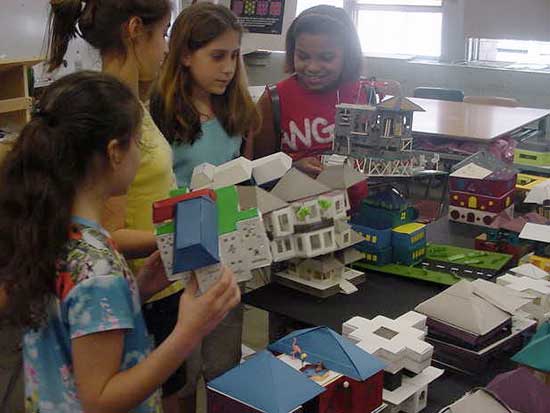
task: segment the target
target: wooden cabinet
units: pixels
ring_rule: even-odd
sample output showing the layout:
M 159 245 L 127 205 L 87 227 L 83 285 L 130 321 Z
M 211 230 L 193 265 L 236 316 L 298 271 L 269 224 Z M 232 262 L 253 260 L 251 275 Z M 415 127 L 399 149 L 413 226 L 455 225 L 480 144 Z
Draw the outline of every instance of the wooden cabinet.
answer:
M 32 99 L 29 95 L 29 88 L 28 69 L 42 60 L 38 58 L 12 60 L 8 59 L 0 59 L 0 128 L 8 128 L 17 131 L 21 129 L 30 119 L 30 114 Z

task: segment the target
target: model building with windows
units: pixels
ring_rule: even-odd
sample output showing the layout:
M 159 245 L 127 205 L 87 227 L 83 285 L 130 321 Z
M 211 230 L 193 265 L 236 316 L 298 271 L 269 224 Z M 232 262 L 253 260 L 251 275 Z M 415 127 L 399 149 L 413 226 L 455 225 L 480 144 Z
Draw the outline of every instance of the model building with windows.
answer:
M 449 178 L 449 219 L 453 221 L 488 227 L 501 212 L 506 211 L 511 217 L 513 214 L 513 202 L 517 177 L 517 171 L 487 152 L 478 152 L 454 166 Z
M 427 168 L 436 169 L 440 157 L 435 153 L 429 161 L 426 154 L 419 154 L 413 150 L 413 142 L 412 129 L 414 112 L 425 111 L 421 107 L 404 97 L 392 97 L 376 105 L 338 104 L 337 108 L 333 148 L 333 153 L 355 159 L 356 166 L 370 176 L 412 176 Z

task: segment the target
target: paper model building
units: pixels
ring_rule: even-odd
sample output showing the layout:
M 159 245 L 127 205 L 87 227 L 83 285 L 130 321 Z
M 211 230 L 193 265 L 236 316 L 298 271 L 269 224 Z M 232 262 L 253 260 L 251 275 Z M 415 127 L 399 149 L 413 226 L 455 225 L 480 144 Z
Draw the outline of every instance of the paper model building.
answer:
M 345 338 L 325 327 L 317 327 L 308 329 L 296 331 L 270 345 L 268 349 L 276 353 L 282 353 L 281 359 L 290 365 L 306 374 L 325 387 L 325 392 L 318 397 L 309 407 L 308 411 L 325 412 L 330 408 L 334 411 L 340 411 L 348 413 L 369 413 L 377 411 L 382 405 L 383 370 L 384 364 L 376 357 L 364 351 Z
M 545 271 L 550 272 L 550 226 L 532 223 L 528 223 L 523 228 L 519 236 L 521 239 L 526 240 L 535 244 L 534 249 L 534 254 L 529 257 L 530 262 Z
M 377 265 L 384 265 L 392 262 L 407 265 L 413 265 L 421 261 L 426 256 L 426 238 L 425 225 L 411 222 L 417 216 L 416 212 L 398 191 L 390 187 L 380 191 L 373 193 L 363 201 L 360 212 L 352 220 L 352 228 L 363 236 L 363 241 L 354 247 L 365 253 L 365 262 Z
M 449 176 L 449 220 L 483 226 L 489 226 L 498 214 L 505 210 L 513 216 L 513 203 L 517 172 L 506 164 L 487 152 L 479 152 L 463 160 L 452 168 L 452 172 Z
M 522 345 L 524 335 L 536 327 L 536 321 L 511 314 L 520 310 L 532 300 L 531 296 L 481 280 L 470 282 L 463 280 L 437 295 L 418 305 L 415 310 L 427 316 L 428 334 L 427 340 L 434 345 L 436 359 L 459 368 L 475 371 L 484 368 L 492 357 L 496 357 L 503 352 L 503 349 L 516 348 Z
M 457 401 L 442 410 L 443 412 L 452 413 L 472 413 L 476 412 L 491 413 L 512 413 L 509 407 L 491 392 L 484 389 L 478 389 L 467 394 Z
M 550 356 L 549 352 L 550 346 L 550 323 L 546 322 L 540 326 L 538 330 L 525 347 L 512 357 L 512 360 L 519 364 L 529 367 L 537 371 L 545 373 L 550 373 Z
M 380 358 L 387 365 L 384 369 L 384 386 L 383 399 L 389 406 L 389 411 L 419 412 L 426 406 L 428 385 L 443 373 L 444 371 L 430 366 L 433 352 L 433 346 L 424 341 L 426 334 L 426 316 L 411 311 L 394 320 L 382 316 L 378 316 L 371 320 L 360 317 L 354 317 L 344 323 L 342 328 L 344 335 L 364 350 Z
M 189 192 L 185 189 L 175 191 L 171 198 L 153 203 L 153 219 L 157 241 L 167 276 L 170 280 L 188 280 L 192 270 L 196 272 L 200 290 L 203 292 L 220 277 L 219 261 L 233 270 L 239 282 L 248 281 L 251 277 L 250 270 L 270 265 L 272 261 L 267 235 L 259 208 L 241 208 L 237 188 L 233 185 L 212 190 L 207 188 Z M 225 182 L 232 182 L 249 179 L 248 175 L 238 172 L 232 177 L 224 177 Z M 205 169 L 203 164 L 199 169 Z
M 538 214 L 533 212 L 521 216 L 515 217 L 507 211 L 502 211 L 487 228 L 486 233 L 480 235 L 476 237 L 475 244 L 476 249 L 510 254 L 514 256 L 514 263 L 518 263 L 520 258 L 532 251 L 534 247 L 534 243 L 520 239 L 519 235 L 527 223 L 545 224 L 549 221 Z
M 352 171 L 349 167 L 341 166 L 327 169 L 316 180 L 293 168 L 284 175 L 267 195 L 256 192 L 264 200 L 258 199 L 258 204 L 262 202 L 270 207 L 265 209 L 264 217 L 274 262 L 283 263 L 280 269 L 273 275 L 273 280 L 305 292 L 324 297 L 343 291 L 350 292 L 356 290 L 354 286 L 364 280 L 363 273 L 346 268 L 350 262 L 351 253 L 336 253 L 348 250 L 361 241 L 361 237 L 348 224 L 348 212 L 350 208 L 347 189 L 365 178 Z
M 538 379 L 533 372 L 524 367 L 521 367 L 510 372 L 500 374 L 487 385 L 487 389 L 497 395 L 499 399 L 512 409 L 519 412 L 542 413 L 546 413 L 550 404 L 550 390 L 544 382 Z M 481 410 L 480 411 L 487 412 L 487 410 Z
M 497 284 L 512 290 L 523 293 L 532 298 L 530 303 L 522 307 L 522 311 L 526 313 L 525 316 L 536 319 L 540 322 L 550 319 L 550 282 L 545 279 L 538 279 L 523 275 L 517 275 L 513 273 L 508 273 L 496 279 Z M 531 274 L 535 271 L 523 271 Z
M 219 377 L 207 383 L 208 413 L 296 413 L 303 412 L 302 405 L 320 395 L 325 389 L 275 357 L 269 351 L 263 351 Z
M 359 169 L 369 176 L 412 176 L 424 169 L 430 164 L 430 169 L 437 169 L 438 155 L 434 155 L 432 159 L 428 162 L 425 154 L 419 154 L 413 151 L 413 138 L 412 134 L 413 114 L 417 111 L 424 111 L 421 107 L 404 97 L 392 97 L 376 105 L 340 104 L 336 106 L 336 117 L 333 147 L 333 153 L 354 158 Z

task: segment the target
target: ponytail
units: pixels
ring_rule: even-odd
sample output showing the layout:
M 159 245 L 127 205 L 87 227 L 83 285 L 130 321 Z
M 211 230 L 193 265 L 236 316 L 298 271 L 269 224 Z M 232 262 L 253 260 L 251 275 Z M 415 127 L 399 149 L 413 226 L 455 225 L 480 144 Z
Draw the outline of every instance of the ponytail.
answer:
M 68 47 L 69 42 L 77 36 L 77 24 L 82 12 L 83 4 L 81 0 L 51 0 L 51 11 L 49 20 L 48 63 L 48 69 L 50 72 L 58 68 L 62 63 Z
M 0 274 L 0 285 L 7 289 L 9 299 L 8 318 L 11 323 L 37 328 L 46 317 L 48 304 L 55 294 L 56 264 L 68 239 L 72 207 L 77 189 L 90 179 L 90 173 L 96 173 L 97 158 L 107 161 L 107 148 L 110 141 L 114 139 L 127 146 L 139 128 L 141 120 L 141 107 L 131 90 L 113 77 L 93 72 L 81 72 L 65 77 L 53 83 L 46 91 L 40 102 L 40 107 L 22 131 L 0 170 Z
M 171 0 L 50 0 L 51 10 L 49 20 L 47 43 L 48 47 L 48 71 L 56 70 L 62 63 L 70 41 L 78 35 L 102 54 L 106 52 L 115 52 L 119 55 L 125 57 L 127 48 L 124 25 L 134 16 L 140 18 L 145 26 L 150 26 L 158 22 L 171 13 Z

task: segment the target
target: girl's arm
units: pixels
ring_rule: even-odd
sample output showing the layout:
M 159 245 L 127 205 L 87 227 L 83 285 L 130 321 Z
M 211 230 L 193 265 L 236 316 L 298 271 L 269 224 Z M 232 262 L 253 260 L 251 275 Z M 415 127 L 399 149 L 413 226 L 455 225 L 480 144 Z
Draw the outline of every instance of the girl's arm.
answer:
M 102 224 L 110 233 L 112 238 L 117 245 L 117 249 L 128 259 L 143 258 L 148 256 L 157 249 L 156 240 L 152 231 L 147 231 L 128 229 L 125 228 L 125 221 L 127 200 L 127 196 L 111 197 L 107 202 L 104 208 L 102 220 Z
M 274 153 L 280 151 L 280 137 L 276 136 L 274 128 L 274 120 L 271 100 L 266 90 L 259 100 L 257 104 L 259 111 L 260 111 L 262 120 L 261 127 L 252 140 L 253 142 L 253 155 L 254 159 L 260 158 Z
M 199 341 L 213 329 L 240 300 L 240 292 L 232 272 L 224 268 L 221 279 L 202 296 L 196 297 L 197 287 L 196 279 L 190 282 L 180 300 L 178 319 L 176 326 L 168 338 L 164 341 L 142 361 L 128 370 L 120 371 L 123 354 L 125 331 L 120 329 L 86 335 L 72 340 L 74 371 L 79 396 L 84 410 L 88 413 L 110 413 L 127 412 L 147 399 L 182 363 Z

